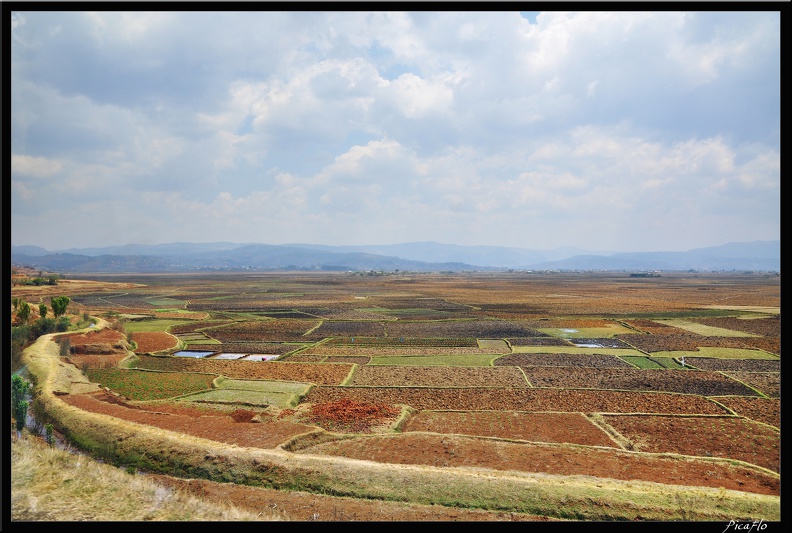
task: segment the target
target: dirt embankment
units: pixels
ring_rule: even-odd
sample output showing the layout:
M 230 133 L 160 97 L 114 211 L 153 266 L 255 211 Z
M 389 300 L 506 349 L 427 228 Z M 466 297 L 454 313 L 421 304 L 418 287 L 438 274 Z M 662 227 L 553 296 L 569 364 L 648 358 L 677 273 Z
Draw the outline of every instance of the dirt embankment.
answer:
M 285 488 L 312 488 L 321 492 L 345 493 L 360 498 L 391 500 L 404 498 L 406 489 L 418 501 L 460 505 L 507 506 L 511 511 L 529 514 L 557 513 L 560 506 L 559 482 L 546 484 L 543 478 L 527 472 L 517 477 L 515 470 L 508 469 L 500 474 L 488 464 L 459 465 L 449 462 L 437 468 L 432 464 L 392 464 L 402 457 L 417 457 L 409 435 L 393 439 L 383 436 L 337 441 L 353 448 L 334 452 L 320 448 L 309 454 L 295 454 L 280 449 L 275 441 L 286 441 L 286 434 L 267 442 L 265 435 L 294 422 L 262 424 L 208 416 L 195 417 L 173 412 L 139 423 L 133 417 L 142 414 L 150 417 L 153 412 L 116 403 L 96 402 L 113 408 L 112 416 L 102 408 L 77 407 L 77 398 L 88 398 L 83 393 L 98 389 L 78 369 L 59 360 L 57 345 L 48 338 L 41 338 L 23 355 L 42 392 L 41 397 L 48 412 L 63 430 L 90 447 L 148 469 L 179 472 L 186 477 L 202 476 L 242 484 L 256 483 Z M 672 502 L 691 487 L 707 487 L 707 483 L 692 481 L 684 488 L 674 484 L 652 484 L 652 503 L 635 505 L 634 489 L 645 495 L 646 487 L 633 488 L 632 482 L 601 481 L 599 485 L 587 482 L 585 490 L 608 502 L 611 510 L 591 509 L 585 519 L 601 519 L 618 509 L 618 516 L 663 519 L 674 506 Z M 703 491 L 702 502 L 696 505 L 697 516 L 722 519 L 739 515 L 737 509 L 747 497 L 746 492 L 717 494 L 717 512 L 703 504 L 711 497 Z M 492 441 L 468 438 L 457 441 L 480 446 L 479 458 L 497 451 Z M 403 441 L 407 447 L 377 448 L 383 457 L 364 447 L 355 452 L 355 446 L 375 443 L 377 438 L 381 445 Z M 259 430 L 255 443 L 238 444 L 223 440 L 230 435 L 249 435 Z M 770 499 L 753 506 L 766 517 L 775 515 L 776 500 Z M 452 448 L 442 447 L 444 451 L 460 457 L 477 456 L 469 450 L 460 455 Z M 575 492 L 566 491 L 563 496 L 567 503 L 576 499 Z M 361 454 L 359 461 L 339 456 L 350 453 Z M 628 401 L 640 398 L 641 392 L 634 397 L 624 392 L 622 399 Z M 651 404 L 656 406 L 663 395 L 651 395 Z M 431 448 L 442 442 L 442 436 L 433 436 Z M 595 402 L 596 394 L 586 395 L 586 402 Z M 550 447 L 555 456 L 564 448 Z M 591 453 L 578 454 L 578 458 L 592 457 Z M 742 491 L 762 493 L 742 486 Z M 481 476 L 482 466 L 491 474 Z M 468 471 L 466 466 L 475 466 L 478 470 Z M 510 444 L 525 450 L 525 445 Z M 293 426 L 288 435 L 295 436 Z M 228 432 L 217 430 L 227 426 Z

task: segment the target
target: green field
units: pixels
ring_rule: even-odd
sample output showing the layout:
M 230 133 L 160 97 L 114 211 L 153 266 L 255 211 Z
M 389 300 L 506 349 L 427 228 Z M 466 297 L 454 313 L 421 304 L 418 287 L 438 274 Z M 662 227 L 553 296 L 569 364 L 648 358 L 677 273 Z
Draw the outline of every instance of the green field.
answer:
M 722 337 L 761 337 L 759 335 L 733 330 L 705 325 L 681 319 L 659 319 L 654 321 L 656 322 L 681 329 L 705 336 Z
M 513 353 L 547 353 L 596 355 L 629 356 L 644 356 L 647 355 L 637 349 L 623 348 L 595 348 L 572 346 L 512 346 Z
M 669 357 L 650 357 L 622 356 L 619 358 L 641 369 L 683 369 L 682 365 L 673 358 Z
M 245 405 L 259 407 L 265 407 L 271 405 L 290 408 L 296 406 L 299 400 L 294 394 L 275 392 L 265 392 L 249 390 L 227 389 L 219 389 L 192 394 L 181 398 L 179 401 L 210 403 Z
M 194 322 L 193 320 L 173 319 L 153 319 L 155 320 L 133 321 L 125 323 L 125 329 L 126 333 L 145 332 L 156 332 L 160 331 L 167 332 L 171 326 L 180 325 Z
M 215 386 L 220 390 L 244 390 L 256 392 L 269 393 L 275 392 L 280 393 L 301 395 L 306 393 L 311 384 L 307 383 L 282 381 L 260 380 L 246 380 L 238 379 L 220 378 L 215 381 Z
M 492 366 L 492 362 L 500 356 L 487 354 L 466 354 L 462 355 L 443 355 L 421 356 L 375 356 L 371 358 L 370 365 L 392 365 L 415 366 L 440 366 L 471 367 Z
M 691 350 L 689 351 L 664 351 L 652 352 L 652 357 L 672 357 L 676 358 L 685 357 L 705 357 L 729 359 L 780 360 L 778 356 L 761 350 L 753 349 L 729 348 L 705 347 L 699 347 L 698 351 Z
M 165 307 L 169 306 L 174 307 L 179 307 L 183 308 L 187 303 L 186 301 L 179 300 L 167 297 L 162 297 L 158 298 L 154 298 L 146 299 L 146 303 L 159 307 Z
M 156 372 L 140 370 L 114 369 L 89 369 L 86 374 L 94 382 L 111 389 L 132 400 L 156 400 L 176 397 L 195 392 L 210 389 L 216 376 L 207 374 L 162 372 Z

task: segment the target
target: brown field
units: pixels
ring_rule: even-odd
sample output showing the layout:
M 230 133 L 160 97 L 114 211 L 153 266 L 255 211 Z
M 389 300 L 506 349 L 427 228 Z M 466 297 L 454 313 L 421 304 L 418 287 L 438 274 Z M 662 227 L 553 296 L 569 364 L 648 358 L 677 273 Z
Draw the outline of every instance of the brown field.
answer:
M 403 428 L 403 432 L 424 432 L 457 434 L 539 442 L 567 443 L 594 446 L 619 447 L 617 443 L 603 430 L 581 413 L 530 413 L 514 411 L 420 411 L 410 417 Z
M 179 343 L 178 338 L 166 332 L 134 332 L 129 335 L 129 339 L 135 342 L 137 346 L 135 352 L 139 354 L 146 353 L 152 353 L 169 350 L 177 347 Z
M 546 388 L 476 388 L 380 387 L 349 387 L 317 386 L 310 390 L 303 402 L 310 403 L 333 401 L 343 397 L 349 397 L 358 401 L 408 405 L 419 410 L 490 410 L 548 412 L 693 414 L 724 414 L 725 410 L 714 402 L 700 396 L 677 394 L 621 391 L 556 389 Z
M 739 460 L 758 465 L 780 473 L 780 431 L 742 418 L 728 417 L 664 417 L 641 415 L 619 416 L 605 415 L 606 422 L 632 443 L 635 450 L 662 453 L 668 452 L 701 457 L 720 457 Z
M 780 487 L 778 479 L 751 468 L 671 457 L 639 455 L 617 450 L 607 451 L 615 445 L 598 434 L 594 426 L 586 427 L 576 420 L 571 425 L 585 428 L 593 439 L 605 444 L 567 447 L 464 437 L 457 434 L 468 426 L 453 424 L 460 419 L 448 417 L 450 424 L 441 435 L 409 431 L 402 434 L 378 435 L 329 442 L 295 450 L 299 453 L 333 455 L 398 464 L 422 464 L 447 467 L 464 466 L 484 467 L 498 470 L 576 475 L 580 474 L 613 479 L 631 479 L 697 486 L 708 486 L 768 494 L 778 494 Z M 107 414 L 118 418 L 239 446 L 273 448 L 311 430 L 310 426 L 261 413 L 254 424 L 249 416 L 235 419 L 234 413 L 213 414 L 206 410 L 155 404 L 148 408 L 144 404 L 130 405 L 103 392 L 65 396 L 66 403 L 85 410 Z M 584 438 L 582 433 L 572 430 L 569 420 L 559 417 L 555 422 L 565 421 L 567 426 L 563 431 L 552 430 L 557 439 L 566 432 L 573 441 Z M 537 429 L 533 436 L 543 435 L 545 439 L 550 429 Z M 493 426 L 492 417 L 488 423 L 483 417 L 478 423 Z M 500 416 L 515 416 L 508 412 Z
M 731 371 L 754 372 L 780 372 L 780 360 L 752 360 L 730 359 L 706 358 L 686 357 L 686 363 L 696 368 L 703 370 L 733 372 Z
M 158 357 L 141 355 L 137 368 L 144 369 L 179 372 L 198 372 L 216 374 L 232 378 L 245 379 L 278 380 L 311 382 L 323 385 L 336 385 L 341 383 L 350 375 L 354 365 L 345 363 L 323 364 L 299 363 L 267 361 L 244 361 L 188 358 L 184 357 Z
M 705 318 L 694 318 L 692 321 L 711 326 L 738 331 L 774 338 L 780 338 L 781 334 L 780 316 L 775 317 L 757 318 L 713 317 Z
M 530 384 L 535 387 L 548 387 L 646 391 L 663 392 L 671 392 L 704 396 L 739 395 L 747 396 L 758 395 L 755 391 L 738 381 L 718 372 L 688 370 L 684 371 L 652 370 L 620 368 L 587 368 L 565 367 L 561 368 L 541 367 L 522 367 Z
M 478 367 L 474 368 L 402 366 L 395 367 L 383 366 L 366 366 L 356 369 L 351 380 L 348 385 L 356 386 L 434 387 L 452 386 L 457 387 L 529 387 L 524 374 L 516 367 Z
M 189 350 L 202 351 L 259 354 L 283 355 L 301 348 L 299 345 L 279 343 L 249 342 L 228 342 L 219 344 L 210 344 L 190 343 Z
M 781 393 L 780 372 L 747 372 L 730 371 L 722 373 L 725 375 L 736 380 L 738 380 L 755 389 L 770 398 L 780 398 Z
M 680 329 L 667 326 L 668 329 L 672 329 L 676 333 L 661 333 L 655 332 L 649 335 L 635 334 L 623 334 L 618 337 L 641 351 L 652 352 L 673 350 L 686 351 L 696 351 L 701 347 L 737 348 L 750 349 L 763 349 L 780 356 L 780 339 L 757 339 L 750 337 L 709 337 L 688 332 L 678 333 Z
M 298 452 L 348 457 L 386 463 L 405 464 L 422 464 L 445 467 L 482 467 L 496 470 L 571 475 L 587 475 L 601 478 L 669 482 L 682 485 L 719 487 L 765 494 L 779 494 L 780 482 L 772 476 L 763 474 L 749 467 L 731 466 L 674 457 L 645 456 L 625 451 L 592 447 L 560 447 L 547 444 L 519 443 L 497 440 L 484 440 L 464 436 L 414 433 L 340 440 L 315 445 Z
M 328 273 L 221 274 L 103 276 L 58 288 L 74 288 L 71 313 L 92 310 L 153 314 L 149 302 L 172 301 L 195 314 L 170 313 L 192 321 L 169 328 L 168 332 L 124 334 L 110 329 L 71 336 L 72 354 L 60 361 L 76 368 L 107 368 L 130 356 L 127 339 L 137 342 L 137 354 L 125 361 L 125 366 L 164 372 L 209 374 L 242 380 L 313 384 L 293 408 L 189 404 L 174 401 L 132 402 L 109 391 L 76 387 L 58 398 L 78 409 L 235 447 L 285 451 L 302 456 L 356 459 L 392 465 L 418 465 L 453 469 L 470 467 L 485 477 L 526 473 L 585 477 L 596 485 L 597 480 L 629 480 L 780 495 L 780 279 L 762 275 L 669 273 L 657 278 L 632 278 L 624 273 L 495 274 L 473 273 L 448 275 L 404 273 L 375 277 Z M 761 349 L 778 357 L 769 361 L 685 356 L 689 369 L 641 370 L 615 356 L 580 353 L 512 353 L 511 346 L 574 347 L 570 341 L 538 330 L 573 327 L 581 328 L 629 327 L 635 332 L 596 341 L 609 348 L 632 347 L 646 353 L 692 351 L 705 347 Z M 372 502 L 318 495 L 288 499 L 283 491 L 253 493 L 250 488 L 171 479 L 171 485 L 190 486 L 197 494 L 234 495 L 252 506 L 277 502 L 299 514 L 314 505 L 328 521 L 330 510 L 341 520 L 351 520 L 354 512 L 372 521 Z M 399 414 L 369 431 L 341 430 L 309 416 L 313 406 L 345 402 L 384 406 Z M 497 514 L 497 510 L 401 508 L 388 507 L 387 520 L 543 520 L 537 516 Z M 282 360 L 266 362 L 144 355 L 177 348 L 176 336 L 199 332 L 218 344 L 190 344 L 191 350 L 279 354 Z M 492 367 L 369 365 L 373 356 L 464 356 L 493 355 Z M 664 318 L 680 318 L 705 325 L 753 334 L 758 337 L 709 337 L 657 322 Z M 484 347 L 483 340 L 502 340 L 501 348 Z M 728 301 L 736 310 L 714 308 Z M 22 293 L 31 298 L 43 293 Z
M 334 356 L 347 355 L 376 356 L 410 356 L 433 355 L 452 355 L 475 354 L 495 354 L 499 351 L 488 348 L 470 347 L 437 347 L 383 346 L 332 346 L 324 344 L 307 348 L 303 354 Z
M 126 336 L 122 333 L 114 330 L 105 328 L 100 331 L 92 331 L 88 333 L 72 334 L 63 335 L 68 338 L 72 347 L 84 345 L 109 344 L 111 345 L 119 343 L 126 340 Z
M 755 397 L 735 397 L 727 397 L 717 398 L 718 403 L 722 404 L 736 414 L 758 422 L 764 423 L 780 429 L 780 420 L 781 410 L 780 399 L 775 399 Z
M 565 354 L 561 353 L 557 354 L 529 353 L 517 353 L 504 356 L 494 361 L 494 366 L 508 366 L 531 367 L 535 366 L 558 367 L 615 368 L 634 368 L 633 366 L 615 356 L 605 355 L 581 354 Z

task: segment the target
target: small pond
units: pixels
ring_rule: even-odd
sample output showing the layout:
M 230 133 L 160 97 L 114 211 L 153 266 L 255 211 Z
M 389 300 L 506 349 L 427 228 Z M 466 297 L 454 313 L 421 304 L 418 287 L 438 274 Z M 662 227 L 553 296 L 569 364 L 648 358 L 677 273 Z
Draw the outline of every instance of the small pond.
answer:
M 195 351 L 183 350 L 185 351 L 180 351 L 173 353 L 173 356 L 180 357 L 187 357 L 200 358 L 207 357 L 215 352 L 209 351 Z
M 262 361 L 268 361 L 277 358 L 279 354 L 250 354 L 243 358 L 243 360 Z
M 239 359 L 243 358 L 247 354 L 243 353 L 220 353 L 213 357 L 213 359 Z

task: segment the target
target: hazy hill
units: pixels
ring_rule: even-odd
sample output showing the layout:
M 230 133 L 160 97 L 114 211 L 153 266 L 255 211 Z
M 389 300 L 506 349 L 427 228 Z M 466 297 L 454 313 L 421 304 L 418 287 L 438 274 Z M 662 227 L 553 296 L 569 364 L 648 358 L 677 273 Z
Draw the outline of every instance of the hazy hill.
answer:
M 683 270 L 718 271 L 747 270 L 780 272 L 780 240 L 732 243 L 680 252 L 593 252 L 570 248 L 539 250 L 493 246 L 464 246 L 430 242 L 418 242 L 389 245 L 333 246 L 310 244 L 271 245 L 266 244 L 210 243 L 176 243 L 153 245 L 130 245 L 96 248 L 74 249 L 54 252 L 35 246 L 11 246 L 12 263 L 56 272 L 112 272 L 210 270 L 323 270 L 446 271 L 514 269 L 519 270 L 554 270 L 675 271 Z

